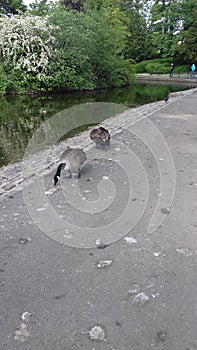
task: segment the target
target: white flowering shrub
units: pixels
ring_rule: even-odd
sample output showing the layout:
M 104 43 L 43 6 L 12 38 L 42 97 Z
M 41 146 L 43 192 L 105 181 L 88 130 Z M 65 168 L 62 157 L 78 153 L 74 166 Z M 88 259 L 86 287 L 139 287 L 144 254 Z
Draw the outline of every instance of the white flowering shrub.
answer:
M 53 31 L 55 26 L 48 24 L 48 20 L 47 16 L 45 17 L 33 16 L 27 13 L 20 15 L 14 15 L 10 17 L 4 16 L 0 16 L 0 55 L 5 65 L 10 66 L 16 70 L 22 71 L 26 73 L 33 73 L 34 76 L 43 77 L 47 74 L 47 69 L 53 49 L 53 45 L 55 42 L 55 38 L 53 35 Z

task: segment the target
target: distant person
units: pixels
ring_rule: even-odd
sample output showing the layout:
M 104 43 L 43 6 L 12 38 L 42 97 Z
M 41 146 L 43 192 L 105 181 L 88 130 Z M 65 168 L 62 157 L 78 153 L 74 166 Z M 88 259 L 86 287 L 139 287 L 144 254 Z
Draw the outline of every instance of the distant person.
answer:
M 173 77 L 174 65 L 175 64 L 171 63 L 170 68 L 170 77 Z
M 190 76 L 192 78 L 196 77 L 195 76 L 196 67 L 194 63 L 191 65 Z

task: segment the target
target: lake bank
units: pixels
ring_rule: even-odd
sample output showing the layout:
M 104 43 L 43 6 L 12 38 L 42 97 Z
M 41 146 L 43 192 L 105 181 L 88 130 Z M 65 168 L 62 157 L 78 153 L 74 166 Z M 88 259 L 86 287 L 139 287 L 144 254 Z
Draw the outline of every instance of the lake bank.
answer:
M 197 78 L 190 78 L 188 74 L 174 74 L 174 76 L 173 77 L 169 77 L 169 75 L 156 74 L 148 74 L 143 73 L 145 74 L 137 74 L 135 78 L 135 81 L 138 82 L 146 82 L 159 83 L 178 84 L 182 84 L 186 86 L 191 86 L 196 87 L 197 85 Z
M 190 86 L 172 84 L 170 85 L 166 83 L 160 84 L 156 82 L 139 82 L 124 88 L 117 88 L 106 90 L 92 91 L 69 93 L 54 94 L 39 96 L 8 96 L 0 98 L 1 109 L 0 112 L 0 167 L 7 164 L 22 160 L 28 142 L 34 133 L 39 127 L 44 122 L 61 111 L 80 104 L 100 102 L 121 104 L 131 108 L 162 100 L 167 94 L 169 89 L 173 92 L 184 90 Z M 74 130 L 66 136 L 71 137 L 87 128 L 87 122 L 85 117 L 81 122 L 85 126 Z M 92 126 L 95 122 L 93 114 L 90 123 Z M 68 119 L 68 128 L 70 123 Z
M 89 129 L 76 136 L 58 144 L 53 144 L 34 156 L 28 162 L 24 157 L 24 161 L 11 164 L 0 168 L 0 178 L 1 182 L 0 189 L 0 198 L 4 198 L 6 196 L 12 196 L 14 193 L 19 191 L 33 181 L 34 177 L 43 175 L 44 174 L 49 174 L 52 170 L 57 162 L 61 153 L 67 146 L 73 147 L 80 147 L 86 149 L 92 148 L 92 143 L 89 138 Z M 196 89 L 192 89 L 179 92 L 172 93 L 170 100 L 167 104 L 162 100 L 138 107 L 130 109 L 129 108 L 119 115 L 114 110 L 114 117 L 107 119 L 108 120 L 103 119 L 102 125 L 110 130 L 111 134 L 115 135 L 132 123 L 139 119 L 150 115 L 156 111 L 162 109 L 171 104 L 178 102 L 180 98 L 193 95 Z M 22 177 L 21 170 L 25 168 L 26 175 Z M 117 105 L 117 108 L 122 108 L 121 105 Z M 95 102 L 95 109 L 97 104 Z

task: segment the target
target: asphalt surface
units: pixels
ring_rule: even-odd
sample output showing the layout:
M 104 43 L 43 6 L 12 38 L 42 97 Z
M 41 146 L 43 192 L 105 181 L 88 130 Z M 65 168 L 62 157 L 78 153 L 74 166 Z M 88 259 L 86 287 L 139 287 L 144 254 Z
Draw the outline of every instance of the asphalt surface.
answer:
M 74 232 L 58 226 L 57 231 L 53 225 L 54 219 L 48 212 L 48 208 L 39 196 L 39 185 L 41 180 L 36 179 L 26 187 L 26 193 L 19 191 L 1 200 L 0 235 L 0 350 L 7 350 L 147 350 L 153 349 L 172 350 L 197 350 L 197 195 L 197 89 L 187 93 L 171 99 L 166 103 L 162 102 L 157 110 L 150 113 L 144 114 L 137 124 L 132 124 L 113 136 L 110 150 L 96 150 L 94 146 L 90 151 L 90 161 L 83 167 L 81 180 L 61 178 L 61 187 L 53 191 L 52 180 L 54 166 L 44 177 L 45 194 L 58 216 L 72 225 Z M 119 228 L 119 220 L 128 203 L 132 205 L 124 223 Z M 154 230 L 150 230 L 150 219 L 156 209 L 159 215 L 154 223 Z M 72 198 L 73 191 L 79 183 L 80 197 Z M 99 185 L 101 181 L 104 187 L 103 197 L 99 197 Z M 96 202 L 99 207 L 88 206 L 88 201 Z M 163 200 L 157 208 L 159 197 Z M 44 217 L 43 227 L 39 226 Z M 108 223 L 116 223 L 111 228 Z M 108 197 L 105 204 L 105 193 Z M 86 228 L 90 228 L 86 235 Z

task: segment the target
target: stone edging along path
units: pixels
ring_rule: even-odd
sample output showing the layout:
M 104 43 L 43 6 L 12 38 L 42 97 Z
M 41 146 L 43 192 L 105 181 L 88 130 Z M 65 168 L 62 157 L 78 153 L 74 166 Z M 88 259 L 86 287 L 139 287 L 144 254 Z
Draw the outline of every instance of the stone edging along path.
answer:
M 182 76 L 174 75 L 173 77 L 169 77 L 169 75 L 165 75 L 159 74 L 160 75 L 152 74 L 153 75 L 146 73 L 148 74 L 137 74 L 135 78 L 135 81 L 138 82 L 149 82 L 161 84 L 163 81 L 163 83 L 176 84 L 180 84 L 182 85 L 196 87 L 197 85 L 197 78 L 191 78 L 186 76 Z
M 10 164 L 1 168 L 0 169 L 0 201 L 1 201 L 7 198 L 12 198 L 15 193 L 20 191 L 34 181 L 35 177 L 49 174 L 54 171 L 57 162 L 61 153 L 67 146 L 74 147 L 81 147 L 86 151 L 93 147 L 92 142 L 89 138 L 89 130 L 88 130 L 72 138 L 46 149 L 35 155 L 35 161 L 31 157 L 31 162 L 26 161 Z M 163 100 L 127 110 L 121 114 L 113 117 L 104 121 L 102 125 L 110 130 L 112 137 L 137 121 L 150 116 L 158 110 L 164 108 L 168 105 L 177 101 L 184 96 L 189 95 L 197 91 L 197 88 L 193 89 L 172 93 L 167 105 Z M 22 172 L 22 168 L 25 168 L 25 178 Z

